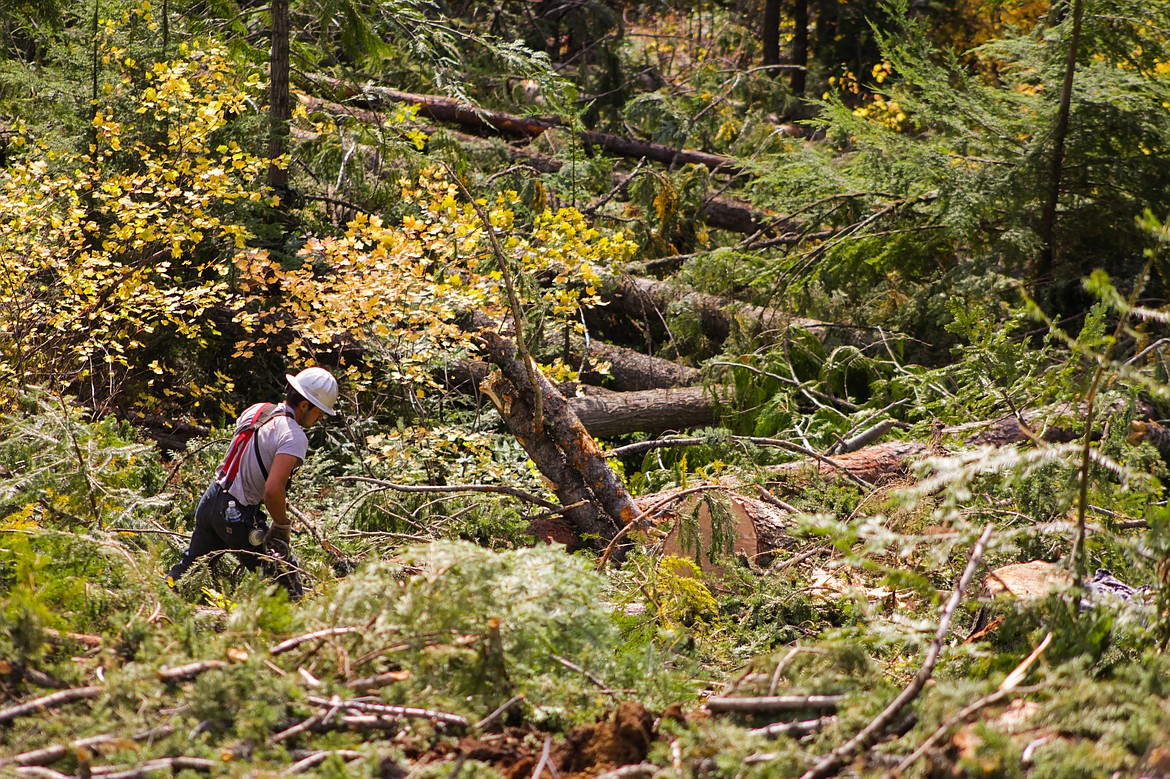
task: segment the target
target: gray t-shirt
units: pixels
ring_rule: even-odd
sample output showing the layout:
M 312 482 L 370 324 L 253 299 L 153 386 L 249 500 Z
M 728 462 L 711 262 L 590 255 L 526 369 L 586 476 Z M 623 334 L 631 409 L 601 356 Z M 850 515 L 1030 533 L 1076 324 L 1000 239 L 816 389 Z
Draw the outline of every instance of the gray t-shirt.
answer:
M 265 488 L 265 476 L 257 462 L 255 447 L 257 442 L 265 470 L 269 470 L 276 454 L 289 454 L 303 462 L 307 454 L 308 442 L 306 434 L 293 418 L 281 412 L 291 413 L 292 409 L 283 402 L 278 405 L 277 414 L 254 433 L 256 442 L 249 441 L 246 449 L 242 454 L 238 472 L 228 492 L 243 506 L 255 506 L 263 503 Z M 256 415 L 262 404 L 255 404 L 244 411 L 237 421 L 237 429 L 248 424 Z

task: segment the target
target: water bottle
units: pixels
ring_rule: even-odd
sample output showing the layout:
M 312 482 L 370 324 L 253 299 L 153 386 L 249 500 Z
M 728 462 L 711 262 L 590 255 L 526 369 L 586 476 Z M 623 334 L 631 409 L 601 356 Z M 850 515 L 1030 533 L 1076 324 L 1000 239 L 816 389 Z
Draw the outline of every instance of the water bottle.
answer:
M 237 506 L 235 500 L 230 500 L 224 515 L 224 519 L 229 527 L 237 525 L 241 522 L 241 513 Z

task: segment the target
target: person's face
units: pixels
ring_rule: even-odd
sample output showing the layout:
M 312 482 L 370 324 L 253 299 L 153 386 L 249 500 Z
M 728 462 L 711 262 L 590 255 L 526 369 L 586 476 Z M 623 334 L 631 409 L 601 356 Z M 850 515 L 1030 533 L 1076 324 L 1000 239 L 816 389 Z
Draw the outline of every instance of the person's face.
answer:
M 309 429 L 324 417 L 324 412 L 307 400 L 306 400 L 301 402 L 301 412 L 298 416 L 298 422 L 302 428 Z

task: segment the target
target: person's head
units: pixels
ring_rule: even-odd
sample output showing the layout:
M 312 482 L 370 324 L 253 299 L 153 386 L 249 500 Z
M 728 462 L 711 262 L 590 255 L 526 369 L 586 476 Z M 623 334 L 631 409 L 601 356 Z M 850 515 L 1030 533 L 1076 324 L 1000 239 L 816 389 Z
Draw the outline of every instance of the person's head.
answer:
M 339 391 L 337 380 L 325 369 L 318 367 L 309 367 L 294 375 L 285 375 L 290 387 L 284 401 L 294 410 L 298 424 L 307 429 L 321 419 L 323 414 L 336 415 L 334 407 Z

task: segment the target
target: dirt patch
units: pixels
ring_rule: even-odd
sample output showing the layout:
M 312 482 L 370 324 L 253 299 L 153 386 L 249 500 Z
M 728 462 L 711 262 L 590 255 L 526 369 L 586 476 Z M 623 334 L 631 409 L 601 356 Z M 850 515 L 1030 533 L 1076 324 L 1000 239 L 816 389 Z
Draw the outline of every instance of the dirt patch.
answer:
M 583 779 L 614 768 L 644 762 L 654 737 L 654 715 L 640 703 L 627 700 L 598 722 L 576 727 L 566 735 L 563 742 L 552 746 L 550 760 L 564 779 Z M 529 779 L 541 757 L 541 749 L 537 748 L 521 759 L 510 763 L 494 763 L 508 779 Z

